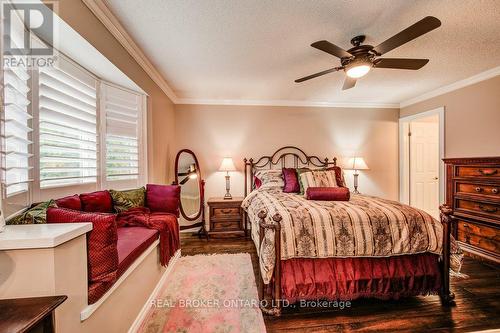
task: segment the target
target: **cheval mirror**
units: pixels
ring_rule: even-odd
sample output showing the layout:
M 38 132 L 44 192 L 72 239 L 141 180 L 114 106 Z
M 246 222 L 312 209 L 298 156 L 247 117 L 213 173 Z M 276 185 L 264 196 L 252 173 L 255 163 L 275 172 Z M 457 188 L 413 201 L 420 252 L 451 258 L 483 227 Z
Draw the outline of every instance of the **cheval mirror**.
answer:
M 191 222 L 197 221 L 201 216 L 201 221 L 187 225 L 181 225 L 179 229 L 183 230 L 200 227 L 200 229 L 197 233 L 200 237 L 208 235 L 205 229 L 204 216 L 204 181 L 201 177 L 201 173 L 198 161 L 195 154 L 190 149 L 182 149 L 177 154 L 175 162 L 175 180 L 174 184 L 180 185 L 180 212 L 184 220 Z

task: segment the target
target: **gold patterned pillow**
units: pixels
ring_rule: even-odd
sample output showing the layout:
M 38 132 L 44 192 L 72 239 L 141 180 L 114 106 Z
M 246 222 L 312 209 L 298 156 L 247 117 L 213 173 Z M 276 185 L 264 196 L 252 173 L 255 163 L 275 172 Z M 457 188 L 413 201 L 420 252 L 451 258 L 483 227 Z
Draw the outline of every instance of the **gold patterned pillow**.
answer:
M 308 187 L 338 187 L 336 179 L 336 175 L 334 170 L 306 170 L 299 173 L 301 188 L 301 194 L 305 194 Z
M 57 207 L 56 201 L 52 200 L 48 200 L 50 201 L 42 202 L 35 206 L 12 218 L 5 223 L 9 225 L 28 224 L 42 224 L 46 223 L 46 212 L 49 207 Z
M 113 190 L 109 190 L 113 201 L 113 205 L 114 209 L 117 213 L 123 212 L 132 208 L 141 207 L 145 206 L 145 187 L 141 187 L 141 188 L 122 191 Z
M 258 179 L 259 183 L 260 181 L 260 186 L 256 186 L 259 188 L 277 188 L 275 187 L 284 188 L 284 183 L 283 174 L 281 169 L 267 169 L 265 170 L 258 170 L 254 175 L 256 179 L 256 184 Z

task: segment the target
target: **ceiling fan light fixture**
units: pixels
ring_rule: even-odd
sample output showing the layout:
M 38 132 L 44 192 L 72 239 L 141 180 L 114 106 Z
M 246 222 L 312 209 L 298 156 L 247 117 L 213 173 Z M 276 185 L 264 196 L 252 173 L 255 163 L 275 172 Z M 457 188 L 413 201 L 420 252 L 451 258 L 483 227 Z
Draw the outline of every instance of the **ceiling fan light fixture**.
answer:
M 345 69 L 346 75 L 352 78 L 358 78 L 362 77 L 367 74 L 370 70 L 372 66 L 372 63 L 368 61 L 369 62 L 363 61 L 354 61 L 347 65 Z

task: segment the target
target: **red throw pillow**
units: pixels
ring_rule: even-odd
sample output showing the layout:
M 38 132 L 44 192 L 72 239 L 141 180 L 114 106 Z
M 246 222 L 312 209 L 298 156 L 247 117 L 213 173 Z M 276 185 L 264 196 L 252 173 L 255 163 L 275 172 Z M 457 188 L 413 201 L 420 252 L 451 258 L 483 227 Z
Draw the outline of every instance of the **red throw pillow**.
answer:
M 93 228 L 87 235 L 88 275 L 89 283 L 102 283 L 110 286 L 116 281 L 118 265 L 117 236 L 117 229 L 115 221 L 116 216 L 112 214 L 92 213 L 81 212 L 63 208 L 49 208 L 47 211 L 47 223 L 61 223 L 92 222 Z
M 300 186 L 299 184 L 297 172 L 295 168 L 283 168 L 282 171 L 283 172 L 284 184 L 283 192 L 288 193 L 299 193 L 300 191 Z
M 113 205 L 112 197 L 108 191 L 96 191 L 96 192 L 80 194 L 80 197 L 83 211 L 88 212 L 112 213 Z
M 81 201 L 79 195 L 75 194 L 75 195 L 64 197 L 56 200 L 56 203 L 59 208 L 65 208 L 80 211 L 82 210 L 82 206 Z
M 254 179 L 255 189 L 259 189 L 262 185 L 262 181 L 258 178 L 254 176 Z
M 173 214 L 179 217 L 180 190 L 180 186 L 176 185 L 163 185 L 147 184 L 146 189 L 146 204 L 149 209 L 153 212 L 164 212 Z
M 344 187 L 308 187 L 306 193 L 306 197 L 308 200 L 329 201 L 349 201 L 350 197 L 350 193 L 348 188 Z
M 335 174 L 336 182 L 339 187 L 346 187 L 341 167 L 337 166 L 333 166 L 326 169 L 327 170 L 334 170 Z

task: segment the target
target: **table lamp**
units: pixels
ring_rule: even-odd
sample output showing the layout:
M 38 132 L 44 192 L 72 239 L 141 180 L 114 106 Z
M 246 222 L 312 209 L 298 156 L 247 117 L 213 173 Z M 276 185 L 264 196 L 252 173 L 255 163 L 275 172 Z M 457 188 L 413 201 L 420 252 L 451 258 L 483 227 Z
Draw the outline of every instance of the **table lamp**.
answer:
M 224 199 L 230 200 L 232 197 L 230 193 L 230 180 L 229 171 L 236 171 L 236 170 L 235 166 L 231 157 L 225 157 L 223 159 L 219 169 L 219 171 L 225 171 L 226 173 L 226 177 L 225 175 L 226 181 L 226 193 L 224 197 Z
M 367 165 L 362 157 L 351 157 L 353 158 L 349 158 L 344 169 L 350 170 L 354 170 L 354 191 L 353 193 L 357 194 L 361 193 L 357 190 L 358 188 L 358 177 L 359 175 L 358 170 L 369 170 L 368 166 Z

